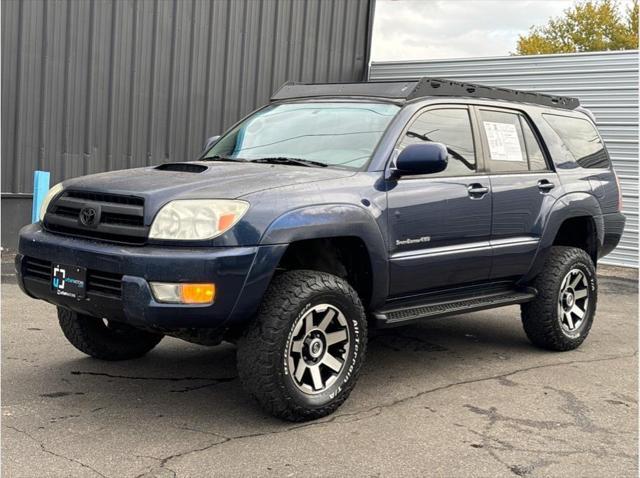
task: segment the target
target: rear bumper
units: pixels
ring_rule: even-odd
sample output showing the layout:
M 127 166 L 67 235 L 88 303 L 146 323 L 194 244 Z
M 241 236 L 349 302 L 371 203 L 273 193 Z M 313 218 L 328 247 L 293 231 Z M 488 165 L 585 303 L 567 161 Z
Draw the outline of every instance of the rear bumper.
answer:
M 599 256 L 602 257 L 608 254 L 619 244 L 624 230 L 626 219 L 622 213 L 616 212 L 617 213 L 603 214 L 604 232 L 603 241 Z
M 77 312 L 159 329 L 204 328 L 224 329 L 251 316 L 257 308 L 286 245 L 244 247 L 190 248 L 148 247 L 124 246 L 56 235 L 46 232 L 37 223 L 25 227 L 20 232 L 16 269 L 20 286 L 28 295 Z M 55 295 L 45 274 L 33 274 L 28 266 L 30 259 L 86 267 L 89 271 L 108 273 L 120 278 L 120 291 L 106 293 L 102 290 L 92 290 L 90 279 L 86 299 L 81 300 Z M 149 286 L 149 281 L 168 282 L 212 282 L 216 284 L 216 299 L 212 305 L 193 305 L 163 304 L 155 301 Z

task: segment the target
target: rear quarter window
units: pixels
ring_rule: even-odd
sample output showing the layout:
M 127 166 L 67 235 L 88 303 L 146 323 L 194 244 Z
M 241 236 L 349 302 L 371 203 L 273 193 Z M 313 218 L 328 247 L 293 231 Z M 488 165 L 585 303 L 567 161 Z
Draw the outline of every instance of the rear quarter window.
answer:
M 542 114 L 545 120 L 558 135 L 574 158 L 578 165 L 584 168 L 608 168 L 610 164 L 609 156 L 601 139 L 594 125 L 588 120 L 579 118 L 550 114 Z

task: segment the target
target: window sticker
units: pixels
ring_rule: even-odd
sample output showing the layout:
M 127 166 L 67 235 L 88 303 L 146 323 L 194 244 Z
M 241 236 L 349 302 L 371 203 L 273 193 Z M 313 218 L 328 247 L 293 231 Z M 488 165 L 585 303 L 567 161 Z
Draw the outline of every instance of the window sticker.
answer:
M 491 160 L 498 161 L 516 161 L 521 162 L 525 161 L 515 125 L 511 124 L 491 122 L 483 121 L 490 151 Z

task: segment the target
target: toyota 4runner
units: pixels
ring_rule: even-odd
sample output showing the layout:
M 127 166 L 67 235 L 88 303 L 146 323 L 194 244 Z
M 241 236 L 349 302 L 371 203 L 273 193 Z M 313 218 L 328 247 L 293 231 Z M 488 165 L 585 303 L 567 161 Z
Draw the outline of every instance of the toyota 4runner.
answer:
M 269 104 L 237 123 L 224 136 L 211 139 L 199 160 L 97 174 L 64 181 L 51 189 L 43 203 L 39 222 L 21 229 L 16 266 L 24 293 L 57 305 L 60 327 L 72 346 L 100 360 L 129 360 L 146 354 L 167 335 L 210 346 L 225 340 L 237 343 L 238 371 L 243 385 L 268 412 L 288 420 L 310 420 L 332 413 L 350 395 L 365 357 L 368 329 L 396 326 L 417 320 L 520 303 L 523 329 L 533 344 L 554 351 L 573 350 L 585 340 L 593 323 L 597 299 L 596 263 L 619 243 L 625 221 L 621 211 L 620 189 L 606 149 L 590 114 L 574 99 L 426 78 L 417 81 L 350 84 L 286 84 L 273 95 Z

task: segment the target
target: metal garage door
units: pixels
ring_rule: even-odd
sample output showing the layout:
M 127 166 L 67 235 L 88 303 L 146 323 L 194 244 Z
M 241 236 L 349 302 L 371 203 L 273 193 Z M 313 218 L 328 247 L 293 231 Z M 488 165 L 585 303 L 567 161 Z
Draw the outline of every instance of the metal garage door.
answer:
M 622 185 L 627 226 L 620 245 L 601 262 L 605 263 L 638 267 L 638 51 L 628 51 L 529 56 L 519 56 L 469 59 L 399 62 L 374 62 L 370 65 L 370 81 L 409 79 L 427 76 L 453 79 L 491 85 L 578 97 L 583 105 L 592 110 L 596 116 L 599 129 L 606 143 Z

